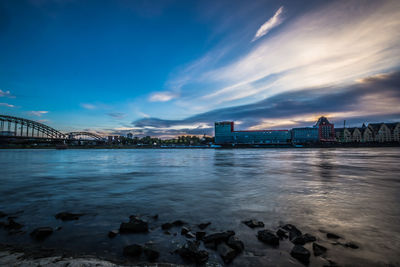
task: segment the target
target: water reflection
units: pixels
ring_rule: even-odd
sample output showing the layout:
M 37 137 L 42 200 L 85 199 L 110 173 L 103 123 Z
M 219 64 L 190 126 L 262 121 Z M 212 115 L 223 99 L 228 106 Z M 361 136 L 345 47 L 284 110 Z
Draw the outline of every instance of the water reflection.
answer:
M 396 148 L 368 149 L 263 149 L 197 150 L 20 150 L 0 151 L 2 174 L 0 178 L 0 210 L 13 212 L 23 210 L 19 220 L 25 222 L 27 229 L 44 225 L 59 226 L 52 215 L 63 210 L 82 212 L 89 214 L 73 224 L 64 225 L 66 235 L 55 235 L 47 241 L 49 245 L 61 245 L 96 252 L 106 247 L 110 254 L 120 256 L 121 247 L 130 242 L 145 242 L 151 239 L 145 235 L 136 237 L 126 236 L 110 241 L 103 234 L 116 227 L 131 214 L 159 214 L 161 222 L 182 219 L 195 223 L 212 220 L 211 230 L 233 229 L 244 239 L 249 250 L 259 253 L 274 253 L 256 240 L 253 232 L 242 225 L 241 220 L 251 218 L 263 220 L 268 227 L 275 226 L 281 221 L 294 223 L 306 231 L 316 234 L 324 241 L 322 230 L 334 231 L 360 244 L 361 249 L 350 253 L 341 247 L 327 244 L 333 256 L 340 255 L 338 262 L 344 264 L 356 262 L 374 266 L 378 262 L 397 264 L 400 250 L 400 193 L 399 163 L 400 151 Z M 158 237 L 155 230 L 155 236 L 150 237 L 166 247 L 171 244 L 161 233 Z M 15 238 L 6 235 L 0 231 L 0 241 L 15 242 Z M 179 262 L 179 258 L 166 254 L 164 260 Z M 31 242 L 28 236 L 20 236 L 17 242 Z

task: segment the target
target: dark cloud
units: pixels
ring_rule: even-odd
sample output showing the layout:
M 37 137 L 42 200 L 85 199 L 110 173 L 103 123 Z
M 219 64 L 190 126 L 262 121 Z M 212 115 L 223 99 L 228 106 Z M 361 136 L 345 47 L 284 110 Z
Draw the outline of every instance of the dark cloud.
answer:
M 241 128 L 247 128 L 258 124 L 265 119 L 272 119 L 287 118 L 310 114 L 322 114 L 359 111 L 361 109 L 368 110 L 367 103 L 363 103 L 366 98 L 380 100 L 380 96 L 390 98 L 395 103 L 400 103 L 400 72 L 394 72 L 389 74 L 372 76 L 348 86 L 336 87 L 330 87 L 306 89 L 297 91 L 282 93 L 251 104 L 218 109 L 192 116 L 182 120 L 164 120 L 156 118 L 147 118 L 138 120 L 131 123 L 136 127 L 142 127 L 144 132 L 157 134 L 160 131 L 171 134 L 178 132 L 187 132 L 189 134 L 202 131 L 212 135 L 213 126 L 213 122 L 226 120 L 233 121 L 242 121 Z M 353 116 L 348 123 L 358 123 L 368 121 L 375 121 L 394 120 L 400 118 L 400 113 L 395 111 L 391 112 L 382 115 L 364 116 Z M 212 127 L 193 130 L 188 129 L 172 130 L 156 130 L 159 128 L 166 128 L 178 125 L 194 124 L 195 123 L 206 123 Z M 299 126 L 310 123 L 298 121 Z M 341 120 L 344 118 L 333 118 L 333 120 Z M 145 127 L 155 127 L 149 130 Z M 372 105 L 369 101 L 368 105 Z
M 125 117 L 126 115 L 125 113 L 113 112 L 114 113 L 110 113 L 106 114 L 113 118 L 117 119 L 121 119 Z

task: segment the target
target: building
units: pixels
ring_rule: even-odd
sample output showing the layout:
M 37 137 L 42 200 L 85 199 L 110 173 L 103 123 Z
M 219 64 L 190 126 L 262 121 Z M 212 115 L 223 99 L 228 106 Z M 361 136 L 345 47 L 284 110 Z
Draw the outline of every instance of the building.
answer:
M 218 144 L 286 144 L 290 143 L 291 139 L 291 134 L 289 130 L 271 130 L 249 131 L 234 131 L 234 122 L 230 121 L 223 122 L 215 122 L 215 143 Z
M 352 138 L 352 135 L 348 128 L 335 128 L 335 133 L 336 141 L 345 143 L 350 142 L 351 142 Z
M 314 143 L 318 142 L 319 138 L 319 129 L 315 127 L 303 127 L 301 128 L 293 128 L 291 132 L 292 132 L 292 142 L 295 143 Z
M 323 117 L 320 117 L 314 127 L 318 128 L 319 132 L 319 138 L 318 138 L 320 142 L 331 142 L 336 140 L 335 135 L 334 124 L 331 124 L 326 117 L 322 116 Z
M 391 132 L 391 140 L 394 142 L 400 142 L 400 122 L 395 122 L 397 123 L 386 123 Z
M 392 135 L 389 127 L 384 123 L 371 123 L 367 126 L 371 129 L 373 136 L 375 142 L 380 142 L 380 143 L 384 142 L 388 142 L 392 141 Z

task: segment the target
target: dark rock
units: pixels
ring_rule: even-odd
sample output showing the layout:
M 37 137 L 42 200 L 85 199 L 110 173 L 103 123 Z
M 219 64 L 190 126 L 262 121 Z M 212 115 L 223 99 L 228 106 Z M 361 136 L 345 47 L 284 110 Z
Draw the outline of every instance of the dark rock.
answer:
M 327 262 L 327 264 L 324 264 L 323 267 L 339 267 L 339 265 L 335 262 L 329 259 L 325 259 Z
M 143 249 L 141 245 L 135 244 L 134 244 L 124 247 L 123 251 L 123 255 L 128 256 L 135 257 L 139 257 L 141 254 Z
M 215 242 L 206 242 L 208 243 L 204 243 L 204 246 L 209 249 L 216 250 L 217 248 L 217 243 Z
M 173 227 L 174 226 L 170 223 L 165 223 L 161 225 L 162 230 L 167 230 Z
M 155 220 L 158 220 L 159 216 L 160 215 L 156 214 L 151 217 Z
M 316 241 L 316 237 L 310 234 L 307 233 L 303 235 L 303 236 L 305 243 L 313 242 Z
M 249 221 L 244 221 L 242 222 L 251 228 L 262 227 L 264 227 L 264 223 L 261 221 L 253 220 L 247 220 Z
M 309 261 L 310 256 L 310 252 L 305 248 L 299 245 L 295 245 L 291 251 L 291 256 L 295 258 L 301 262 L 307 264 Z
M 289 239 L 291 240 L 298 236 L 301 236 L 302 234 L 302 232 L 295 226 L 291 224 L 286 224 L 286 225 L 282 227 L 285 230 L 289 232 Z
M 187 232 L 185 235 L 186 238 L 196 238 L 196 235 L 191 232 Z
M 0 218 L 6 217 L 8 215 L 5 213 L 0 211 Z
M 183 235 L 187 234 L 190 230 L 186 227 L 182 227 L 181 231 L 181 235 Z
M 172 234 L 168 231 L 164 231 L 164 234 L 169 235 L 170 235 Z
M 276 233 L 276 234 L 280 239 L 287 238 L 288 238 L 287 232 L 281 229 L 278 229 Z
M 209 222 L 205 223 L 201 223 L 198 225 L 199 229 L 203 230 L 208 227 L 211 223 L 212 222 Z
M 179 220 L 175 220 L 177 221 L 172 222 L 172 225 L 177 226 L 182 226 L 187 223 L 184 223 L 186 222 Z
M 232 236 L 228 239 L 227 244 L 227 245 L 234 249 L 235 251 L 239 253 L 243 251 L 244 249 L 244 245 L 242 241 L 237 237 L 236 236 Z
M 56 228 L 56 231 L 60 231 L 62 228 L 63 227 L 59 226 Z
M 206 233 L 207 232 L 202 231 L 198 231 L 197 233 L 196 231 L 196 238 L 197 240 L 201 240 L 205 237 Z
M 121 223 L 119 231 L 121 232 L 119 233 L 137 233 L 148 232 L 148 223 L 145 221 L 138 218 L 132 218 L 130 222 L 126 223 Z
M 203 263 L 207 261 L 208 259 L 208 252 L 203 250 L 198 250 L 199 243 L 197 242 L 188 241 L 182 248 L 178 250 L 179 255 L 183 258 L 190 261 L 198 263 Z
M 30 233 L 31 237 L 37 240 L 43 240 L 47 237 L 51 235 L 53 233 L 53 229 L 50 227 L 40 227 L 38 228 L 37 228 Z
M 360 247 L 358 245 L 352 242 L 348 242 L 344 244 L 344 246 L 350 248 L 354 249 L 358 249 Z
M 144 253 L 149 261 L 154 261 L 159 258 L 160 253 L 156 250 L 153 248 L 149 247 L 145 247 L 144 249 Z
M 304 245 L 306 243 L 304 237 L 302 236 L 295 236 L 291 241 L 293 244 L 298 245 Z
M 221 242 L 226 241 L 232 236 L 236 234 L 235 233 L 234 231 L 227 231 L 225 232 L 221 232 L 208 235 L 205 236 L 203 240 L 205 242 L 203 243 L 208 243 L 212 242 L 217 243 L 217 244 Z
M 217 250 L 221 257 L 225 263 L 230 263 L 237 255 L 238 254 L 237 251 L 236 251 L 224 243 L 220 243 L 217 247 Z
M 119 232 L 118 230 L 111 230 L 110 232 L 109 230 L 108 236 L 109 238 L 113 238 L 117 236 Z
M 258 231 L 258 236 L 257 234 L 258 239 L 264 243 L 274 246 L 278 246 L 279 244 L 279 239 L 272 231 L 268 230 L 260 230 L 262 231 Z
M 77 220 L 82 216 L 85 214 L 72 213 L 66 212 L 62 212 L 55 215 L 56 220 L 57 219 L 61 219 L 62 221 L 66 221 Z
M 342 238 L 340 236 L 333 233 L 328 233 L 326 234 L 327 238 L 332 239 L 337 239 Z
M 8 230 L 18 230 L 22 228 L 23 226 L 23 225 L 17 222 L 12 219 L 10 219 L 7 221 L 9 222 L 4 225 L 4 227 Z
M 313 252 L 314 256 L 319 256 L 323 254 L 327 251 L 327 248 L 323 246 L 316 243 L 313 243 Z

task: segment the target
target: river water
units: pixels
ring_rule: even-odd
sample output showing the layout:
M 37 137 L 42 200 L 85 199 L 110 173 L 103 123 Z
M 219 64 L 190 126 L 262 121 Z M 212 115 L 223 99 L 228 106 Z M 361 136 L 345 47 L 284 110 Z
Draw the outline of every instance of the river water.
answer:
M 326 257 L 340 264 L 355 266 L 400 265 L 400 148 L 355 148 L 347 149 L 158 149 L 102 150 L 0 150 L 0 211 L 17 214 L 16 220 L 26 226 L 22 229 L 28 233 L 10 235 L 0 228 L 0 243 L 39 245 L 98 255 L 107 258 L 125 260 L 121 250 L 126 244 L 152 242 L 162 251 L 159 261 L 178 263 L 183 263 L 179 256 L 169 253 L 185 241 L 178 229 L 172 229 L 171 233 L 178 232 L 177 236 L 163 234 L 159 226 L 163 223 L 180 219 L 188 222 L 189 226 L 208 221 L 213 223 L 206 229 L 208 233 L 232 229 L 245 243 L 246 251 L 232 262 L 234 266 L 247 266 L 302 265 L 290 256 L 291 242 L 282 242 L 279 248 L 273 248 L 259 242 L 256 237 L 257 230 L 250 229 L 240 221 L 253 218 L 263 221 L 267 229 L 276 229 L 281 223 L 292 223 L 304 232 L 315 235 L 319 243 L 329 248 Z M 147 216 L 158 214 L 159 220 L 149 219 L 152 233 L 120 235 L 113 239 L 107 237 L 108 230 L 116 229 L 133 214 Z M 39 226 L 63 227 L 40 244 L 30 239 L 29 232 Z M 342 242 L 354 241 L 360 249 L 353 249 L 338 245 L 326 238 L 325 230 L 343 236 Z M 64 222 L 55 219 L 53 215 L 62 211 L 85 213 L 78 221 Z M 311 256 L 311 266 L 320 266 L 327 262 L 323 258 Z M 223 264 L 218 255 L 210 251 L 210 263 Z

